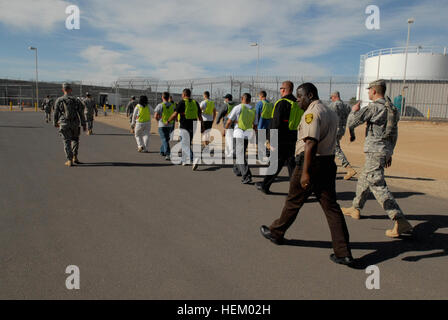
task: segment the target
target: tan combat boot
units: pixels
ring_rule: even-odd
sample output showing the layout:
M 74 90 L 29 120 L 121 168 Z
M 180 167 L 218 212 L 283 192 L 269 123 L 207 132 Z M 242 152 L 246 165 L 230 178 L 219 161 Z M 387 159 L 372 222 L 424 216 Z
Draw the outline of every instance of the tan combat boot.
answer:
M 71 160 L 67 160 L 65 163 L 66 166 L 71 167 L 73 166 L 73 162 Z
M 90 135 L 91 134 L 89 129 L 86 133 L 86 135 Z
M 73 163 L 78 164 L 82 163 L 78 160 L 77 156 L 74 156 L 73 159 Z
M 138 152 L 143 152 L 144 148 L 143 150 L 143 147 L 138 147 Z
M 358 173 L 349 165 L 345 168 L 347 168 L 347 172 L 345 176 L 344 177 L 343 176 L 344 180 L 348 180 L 352 177 Z
M 90 136 L 91 135 L 93 134 L 93 130 L 91 128 L 89 131 Z
M 342 211 L 344 215 L 350 216 L 354 219 L 359 220 L 360 218 L 360 211 L 357 209 L 353 207 L 349 207 L 351 208 L 341 208 Z
M 404 218 L 400 218 L 396 220 L 392 229 L 386 230 L 386 233 L 385 233 L 387 237 L 395 238 L 399 237 L 402 233 L 406 233 L 412 231 L 412 227 L 410 223 Z

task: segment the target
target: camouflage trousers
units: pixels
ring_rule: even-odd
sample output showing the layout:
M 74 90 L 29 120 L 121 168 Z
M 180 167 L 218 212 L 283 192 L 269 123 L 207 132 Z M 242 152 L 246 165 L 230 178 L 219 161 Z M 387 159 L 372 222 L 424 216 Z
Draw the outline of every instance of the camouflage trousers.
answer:
M 49 111 L 45 110 L 45 120 L 46 122 L 50 122 L 51 120 L 51 111 Z
M 92 130 L 93 128 L 93 123 L 94 119 L 93 115 L 89 116 L 91 115 L 86 115 L 87 128 L 88 130 Z
M 340 161 L 341 159 L 342 165 L 344 168 L 350 165 L 350 164 L 342 150 L 340 146 L 340 141 L 342 137 L 338 137 L 336 141 L 335 151 L 335 155 Z
M 68 160 L 72 160 L 74 156 L 78 156 L 79 144 L 80 127 L 76 126 L 61 126 L 60 131 L 59 131 L 61 135 L 63 138 L 65 155 Z
M 384 175 L 384 169 L 386 162 L 387 156 L 380 153 L 365 153 L 365 164 L 362 172 L 358 180 L 355 198 L 353 200 L 353 207 L 359 210 L 363 208 L 369 194 L 370 189 L 378 202 L 386 212 L 390 219 L 394 220 L 401 217 L 404 217 L 403 213 L 397 203 L 389 189 L 386 183 Z

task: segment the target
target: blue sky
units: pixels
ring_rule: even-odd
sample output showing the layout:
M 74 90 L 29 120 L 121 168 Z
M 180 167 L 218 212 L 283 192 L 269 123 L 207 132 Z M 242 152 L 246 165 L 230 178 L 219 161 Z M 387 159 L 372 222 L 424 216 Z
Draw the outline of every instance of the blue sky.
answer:
M 302 0 L 231 0 L 223 1 L 207 0 L 173 1 L 137 0 L 117 1 L 95 0 L 89 1 L 31 0 L 0 1 L 0 77 L 34 79 L 34 53 L 27 49 L 30 45 L 38 47 L 39 59 L 39 78 L 43 80 L 81 80 L 85 82 L 109 83 L 123 76 L 142 76 L 163 79 L 178 79 L 232 75 L 256 75 L 257 48 L 249 45 L 256 40 L 260 45 L 260 75 L 301 76 L 358 75 L 360 55 L 372 50 L 405 45 L 407 33 L 407 18 L 415 17 L 411 35 L 411 45 L 435 46 L 448 46 L 448 23 L 446 17 L 448 10 L 448 1 L 439 0 L 403 1 L 324 0 L 320 1 Z M 66 15 L 65 8 L 72 4 L 78 6 L 81 12 L 81 29 L 68 31 L 65 26 Z M 369 30 L 364 26 L 367 15 L 364 11 L 368 5 L 377 5 L 380 10 L 380 30 Z

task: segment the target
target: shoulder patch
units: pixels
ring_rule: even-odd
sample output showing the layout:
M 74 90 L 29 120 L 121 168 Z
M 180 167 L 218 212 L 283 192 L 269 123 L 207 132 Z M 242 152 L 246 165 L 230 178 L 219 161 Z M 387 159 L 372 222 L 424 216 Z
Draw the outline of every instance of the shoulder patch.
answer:
M 311 113 L 307 114 L 305 116 L 305 121 L 308 125 L 309 124 L 313 121 L 313 114 Z

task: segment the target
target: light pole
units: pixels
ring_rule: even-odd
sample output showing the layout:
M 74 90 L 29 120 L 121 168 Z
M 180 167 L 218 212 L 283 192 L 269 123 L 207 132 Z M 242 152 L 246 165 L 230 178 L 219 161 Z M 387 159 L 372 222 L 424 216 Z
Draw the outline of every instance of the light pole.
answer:
M 39 101 L 38 84 L 38 59 L 37 48 L 31 46 L 30 45 L 29 50 L 34 50 L 35 52 L 35 57 L 36 75 L 36 100 L 37 106 L 39 105 Z
M 256 74 L 256 78 L 258 82 L 259 69 L 259 65 L 260 51 L 260 47 L 258 43 L 256 42 L 251 44 L 250 45 L 250 46 L 255 47 L 257 47 L 257 57 Z
M 405 104 L 405 96 L 404 92 L 406 81 L 407 62 L 408 54 L 408 50 L 410 35 L 410 30 L 411 24 L 415 23 L 414 22 L 414 18 L 410 18 L 407 20 L 408 26 L 408 30 L 406 46 L 405 53 L 405 63 L 404 67 L 403 86 L 402 91 L 403 93 L 402 102 L 404 102 L 402 106 L 402 113 L 403 111 L 405 116 L 406 115 Z

